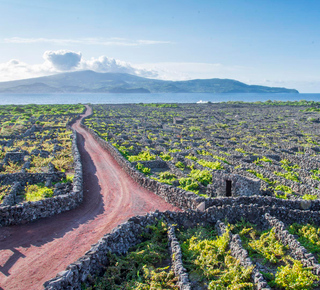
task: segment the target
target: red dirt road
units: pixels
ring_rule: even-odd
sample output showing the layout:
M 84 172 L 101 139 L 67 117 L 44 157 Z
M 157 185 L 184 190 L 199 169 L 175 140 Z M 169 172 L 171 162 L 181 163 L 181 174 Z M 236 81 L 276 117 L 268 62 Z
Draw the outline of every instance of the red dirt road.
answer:
M 24 225 L 13 226 L 0 228 L 0 289 L 42 289 L 45 281 L 55 277 L 57 273 L 64 270 L 67 265 L 75 261 L 80 257 L 105 234 L 111 231 L 114 227 L 135 215 L 140 215 L 157 209 L 161 211 L 170 210 L 180 210 L 165 202 L 161 198 L 141 187 L 122 171 L 120 167 L 109 154 L 104 151 L 91 136 L 91 135 L 79 126 L 80 120 L 72 126 L 78 131 L 78 145 L 83 163 L 84 183 L 84 201 L 78 208 L 52 217 L 43 219 Z M 90 113 L 92 109 L 88 109 L 86 115 Z

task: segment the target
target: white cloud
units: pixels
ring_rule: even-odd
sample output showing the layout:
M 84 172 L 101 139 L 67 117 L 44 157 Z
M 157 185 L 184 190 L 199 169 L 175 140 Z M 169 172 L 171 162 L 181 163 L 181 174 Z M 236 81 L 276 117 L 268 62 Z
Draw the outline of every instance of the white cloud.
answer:
M 59 45 L 70 45 L 74 44 L 89 45 L 113 46 L 136 46 L 146 45 L 169 44 L 173 43 L 169 41 L 149 40 L 133 40 L 121 38 L 85 38 L 73 39 L 39 38 L 29 38 L 13 37 L 11 38 L 7 38 L 3 39 L 3 43 L 27 44 L 42 43 L 49 43 Z
M 80 63 L 82 56 L 80 52 L 77 53 L 75 52 L 63 50 L 59 50 L 57 51 L 46 51 L 43 56 L 44 59 L 52 64 L 52 66 L 58 70 L 63 71 L 68 71 L 73 69 L 77 67 Z
M 21 79 L 28 78 L 44 76 L 49 75 L 56 73 L 56 71 L 49 62 L 45 62 L 41 64 L 31 65 L 14 59 L 9 61 L 5 63 L 0 63 L 0 81 L 8 81 Z
M 158 73 L 155 71 L 137 67 L 127 62 L 122 61 L 111 58 L 104 56 L 102 56 L 98 58 L 92 58 L 91 60 L 85 61 L 85 60 L 81 62 L 81 69 L 86 69 L 92 70 L 98 72 L 107 72 L 122 73 L 126 73 L 140 76 L 145 77 L 157 77 Z

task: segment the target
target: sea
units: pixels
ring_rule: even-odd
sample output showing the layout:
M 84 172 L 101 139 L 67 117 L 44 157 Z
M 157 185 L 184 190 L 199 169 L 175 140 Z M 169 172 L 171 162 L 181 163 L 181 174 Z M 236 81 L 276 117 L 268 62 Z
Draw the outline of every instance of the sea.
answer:
M 316 101 L 320 101 L 320 93 L 312 93 L 306 94 L 302 93 L 298 94 L 290 93 L 225 93 L 221 94 L 205 93 L 147 93 L 135 94 L 131 93 L 127 94 L 103 93 L 65 93 L 63 94 L 55 93 L 53 94 L 0 94 L 0 105 L 17 104 L 75 104 L 80 103 L 84 104 L 88 103 L 95 104 L 113 104 L 148 103 L 185 103 L 210 102 L 214 103 L 232 101 L 238 101 L 251 102 L 272 100 L 283 101 L 297 101 L 301 100 Z

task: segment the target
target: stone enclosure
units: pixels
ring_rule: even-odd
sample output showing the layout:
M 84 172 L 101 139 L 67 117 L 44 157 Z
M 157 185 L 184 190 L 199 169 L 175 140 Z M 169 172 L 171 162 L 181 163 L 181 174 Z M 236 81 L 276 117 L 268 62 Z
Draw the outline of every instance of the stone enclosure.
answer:
M 29 117 L 20 122 L 21 115 L 18 117 L 19 125 L 11 125 L 6 128 L 6 118 L 15 116 L 10 110 L 6 110 L 6 114 L 2 116 L 1 142 L 0 167 L 0 198 L 0 226 L 30 222 L 36 219 L 53 215 L 76 207 L 82 200 L 82 166 L 79 152 L 77 146 L 77 139 L 76 132 L 66 128 L 80 115 L 73 113 L 58 115 L 40 115 L 36 117 Z M 29 106 L 19 106 L 20 110 L 27 111 L 27 107 L 34 111 L 55 110 L 56 106 Z M 8 132 L 14 132 L 10 135 L 2 135 Z M 37 196 L 37 191 L 45 193 Z

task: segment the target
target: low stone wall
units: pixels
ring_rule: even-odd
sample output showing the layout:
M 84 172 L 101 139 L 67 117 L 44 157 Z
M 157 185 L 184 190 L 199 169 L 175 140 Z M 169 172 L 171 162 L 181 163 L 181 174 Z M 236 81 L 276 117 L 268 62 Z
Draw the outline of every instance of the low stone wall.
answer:
M 305 267 L 312 267 L 313 273 L 319 276 L 320 274 L 320 266 L 317 261 L 313 254 L 309 253 L 294 237 L 293 235 L 288 232 L 285 228 L 283 223 L 275 218 L 271 216 L 267 213 L 265 217 L 270 226 L 274 228 L 276 237 L 285 245 L 289 247 L 294 258 L 300 260 Z
M 259 206 L 284 207 L 291 209 L 309 210 L 316 211 L 320 211 L 320 200 L 305 200 L 301 199 L 297 200 L 289 200 L 281 199 L 274 197 L 256 195 L 256 196 L 245 197 L 247 196 L 229 198 L 225 197 L 210 199 L 206 199 L 205 204 L 206 202 L 206 208 L 213 206 L 234 205 L 239 204 L 246 205 L 255 204 Z
M 144 166 L 150 168 L 168 168 L 168 166 L 166 162 L 162 160 L 153 160 L 151 161 L 144 161 L 132 162 L 133 167 L 134 166 L 138 163 L 140 163 Z
M 172 264 L 172 267 L 174 271 L 176 277 L 178 277 L 178 285 L 179 289 L 184 290 L 191 290 L 191 284 L 189 280 L 188 274 L 186 270 L 183 266 L 182 259 L 182 254 L 180 245 L 176 237 L 175 232 L 175 226 L 171 225 L 169 227 L 168 233 L 168 237 L 170 248 Z
M 9 225 L 26 223 L 38 219 L 54 215 L 77 207 L 83 201 L 82 172 L 82 165 L 77 145 L 77 136 L 75 131 L 73 131 L 72 149 L 74 161 L 75 176 L 73 182 L 73 188 L 71 192 L 67 194 L 60 195 L 34 202 L 27 202 L 11 206 L 0 206 L 0 226 L 5 226 Z M 59 178 L 61 174 L 65 176 L 63 173 L 34 174 L 24 173 L 17 173 L 10 176 L 0 175 L 0 181 L 4 184 L 12 183 L 18 181 L 25 183 L 27 178 L 28 182 L 35 182 L 33 183 L 44 182 L 48 177 Z M 54 181 L 60 181 L 61 177 L 59 180 L 51 180 Z
M 50 178 L 51 182 L 58 182 L 62 179 L 66 177 L 65 173 L 61 172 L 56 172 L 52 173 L 22 173 L 4 174 L 0 174 L 0 184 L 3 185 L 13 184 L 15 182 L 19 182 L 23 186 L 27 184 L 25 183 L 32 184 L 43 183 Z
M 250 204 L 248 205 L 240 204 L 231 205 L 213 206 L 207 209 L 206 212 L 208 215 L 208 220 L 209 218 L 213 224 L 218 220 L 223 220 L 227 219 L 229 223 L 235 223 L 243 219 L 255 224 L 264 229 L 267 229 L 269 226 L 264 217 L 265 214 L 268 213 L 282 221 L 284 225 L 288 225 L 294 223 L 294 222 L 298 223 L 303 224 L 311 223 L 320 224 L 320 216 L 318 211 L 291 209 L 288 207 L 264 206 L 260 206 L 256 204 Z
M 230 246 L 229 244 L 231 255 L 234 257 L 239 260 L 241 265 L 246 268 L 254 266 L 249 256 L 248 257 L 248 252 L 243 248 L 241 240 L 239 235 L 237 234 L 235 235 L 229 232 L 230 242 Z M 266 281 L 263 276 L 255 266 L 252 271 L 251 278 L 255 285 L 257 290 L 266 290 L 271 289 L 268 285 Z M 216 224 L 216 228 L 219 235 L 223 235 L 226 231 L 227 229 L 226 225 L 218 220 Z
M 21 186 L 20 182 L 14 182 L 12 187 L 8 195 L 6 195 L 0 206 L 11 206 L 15 204 L 15 198 L 17 194 L 21 188 Z

